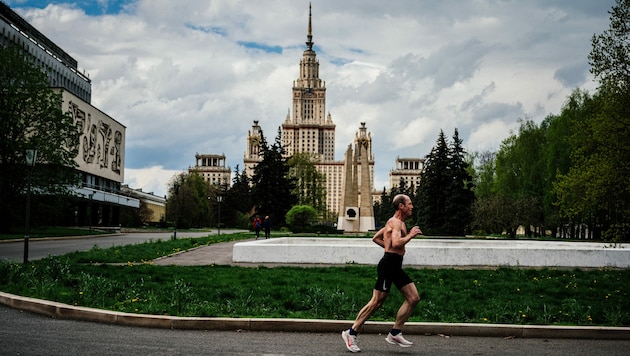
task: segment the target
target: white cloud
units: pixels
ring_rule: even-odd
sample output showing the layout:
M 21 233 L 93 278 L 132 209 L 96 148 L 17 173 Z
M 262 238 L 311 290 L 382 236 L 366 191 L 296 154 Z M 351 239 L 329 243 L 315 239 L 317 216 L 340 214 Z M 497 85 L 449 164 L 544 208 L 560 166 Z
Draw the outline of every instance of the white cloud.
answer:
M 504 139 L 508 137 L 507 133 L 518 130 L 518 123 L 514 122 L 505 122 L 498 120 L 492 120 L 494 121 L 483 123 L 477 127 L 470 133 L 467 146 L 471 152 L 475 151 L 479 152 L 496 150 Z
M 422 157 L 429 153 L 441 129 L 449 137 L 457 127 L 467 151 L 496 150 L 522 117 L 538 122 L 548 115 L 558 113 L 567 96 L 577 87 L 590 90 L 594 87 L 587 60 L 591 36 L 608 28 L 608 12 L 615 1 L 538 0 L 530 1 L 437 1 L 321 0 L 313 3 L 313 36 L 320 65 L 320 76 L 327 86 L 327 107 L 336 125 L 336 159 L 340 159 L 363 121 L 372 134 L 376 159 L 375 186 L 381 190 L 397 157 Z M 291 105 L 291 87 L 298 74 L 307 35 L 308 1 L 272 0 L 263 2 L 238 0 L 195 1 L 115 0 L 93 2 L 57 1 L 38 10 L 27 0 L 7 1 L 35 27 L 76 58 L 92 79 L 92 104 L 127 126 L 125 184 L 164 195 L 169 178 L 193 165 L 195 153 L 225 153 L 230 167 L 242 166 L 246 135 L 254 120 L 259 120 L 268 137 L 274 138 Z
M 176 175 L 183 172 L 182 171 L 172 170 L 168 170 L 161 166 L 153 166 L 140 169 L 125 168 L 126 182 L 131 188 L 142 188 L 143 192 L 149 193 L 153 193 L 158 196 L 165 196 L 167 192 L 167 184 Z

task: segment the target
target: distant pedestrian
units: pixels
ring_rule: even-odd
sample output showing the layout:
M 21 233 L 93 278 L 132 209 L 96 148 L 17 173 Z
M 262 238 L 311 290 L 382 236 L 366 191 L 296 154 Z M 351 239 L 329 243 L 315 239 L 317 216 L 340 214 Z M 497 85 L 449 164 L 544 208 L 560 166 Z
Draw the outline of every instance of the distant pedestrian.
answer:
M 398 312 L 393 327 L 385 339 L 389 344 L 396 344 L 402 347 L 410 347 L 413 343 L 404 338 L 401 331 L 402 327 L 411 315 L 413 310 L 418 303 L 420 299 L 416 286 L 407 274 L 402 270 L 402 263 L 406 244 L 417 235 L 422 233 L 419 227 L 415 225 L 408 234 L 407 229 L 404 221 L 412 215 L 413 205 L 409 197 L 403 194 L 395 196 L 392 203 L 395 210 L 394 216 L 389 219 L 385 226 L 374 235 L 373 241 L 385 249 L 384 255 L 378 264 L 377 271 L 378 276 L 373 291 L 373 295 L 371 299 L 359 312 L 351 328 L 342 332 L 342 336 L 345 345 L 349 351 L 354 352 L 361 351 L 357 344 L 357 332 L 374 312 L 380 308 L 389 294 L 392 283 L 396 286 L 403 295 L 405 299 Z
M 259 237 L 260 231 L 262 227 L 262 221 L 259 216 L 256 216 L 253 223 L 253 227 L 255 234 L 256 239 L 260 238 Z
M 265 237 L 266 239 L 270 238 L 271 222 L 271 221 L 268 215 L 266 216 L 265 217 L 263 223 L 263 228 L 265 233 Z

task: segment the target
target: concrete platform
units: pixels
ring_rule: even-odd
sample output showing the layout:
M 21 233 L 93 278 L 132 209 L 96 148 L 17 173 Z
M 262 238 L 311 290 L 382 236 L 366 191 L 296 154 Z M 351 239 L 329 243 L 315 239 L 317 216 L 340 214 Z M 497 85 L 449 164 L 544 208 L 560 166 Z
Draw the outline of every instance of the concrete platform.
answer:
M 613 247 L 608 243 L 516 240 L 443 239 L 426 238 L 411 241 L 407 246 L 404 264 L 410 266 L 445 266 L 468 267 L 501 266 L 524 267 L 562 267 L 595 268 L 601 267 L 622 268 L 630 268 L 630 250 L 622 246 Z M 372 242 L 370 238 L 332 238 L 285 237 L 234 243 L 232 257 L 234 263 L 326 264 L 376 264 L 382 256 L 384 250 Z

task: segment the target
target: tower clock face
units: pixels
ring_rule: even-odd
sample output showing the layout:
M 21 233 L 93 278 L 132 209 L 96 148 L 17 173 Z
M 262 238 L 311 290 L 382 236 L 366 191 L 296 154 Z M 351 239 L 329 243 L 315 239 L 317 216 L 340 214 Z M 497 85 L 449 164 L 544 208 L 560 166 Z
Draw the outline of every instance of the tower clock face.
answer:
M 258 145 L 260 144 L 260 140 L 259 136 L 252 136 L 250 139 L 251 144 L 254 145 Z

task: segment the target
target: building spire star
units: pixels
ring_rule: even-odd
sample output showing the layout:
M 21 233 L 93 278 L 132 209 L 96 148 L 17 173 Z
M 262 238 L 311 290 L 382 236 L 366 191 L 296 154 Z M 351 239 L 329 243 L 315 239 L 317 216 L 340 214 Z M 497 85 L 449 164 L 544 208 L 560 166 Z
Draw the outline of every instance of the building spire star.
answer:
M 308 32 L 306 46 L 307 44 L 307 50 L 311 51 L 313 46 L 312 37 L 312 26 L 311 17 L 312 19 L 311 3 L 309 3 L 309 13 Z

